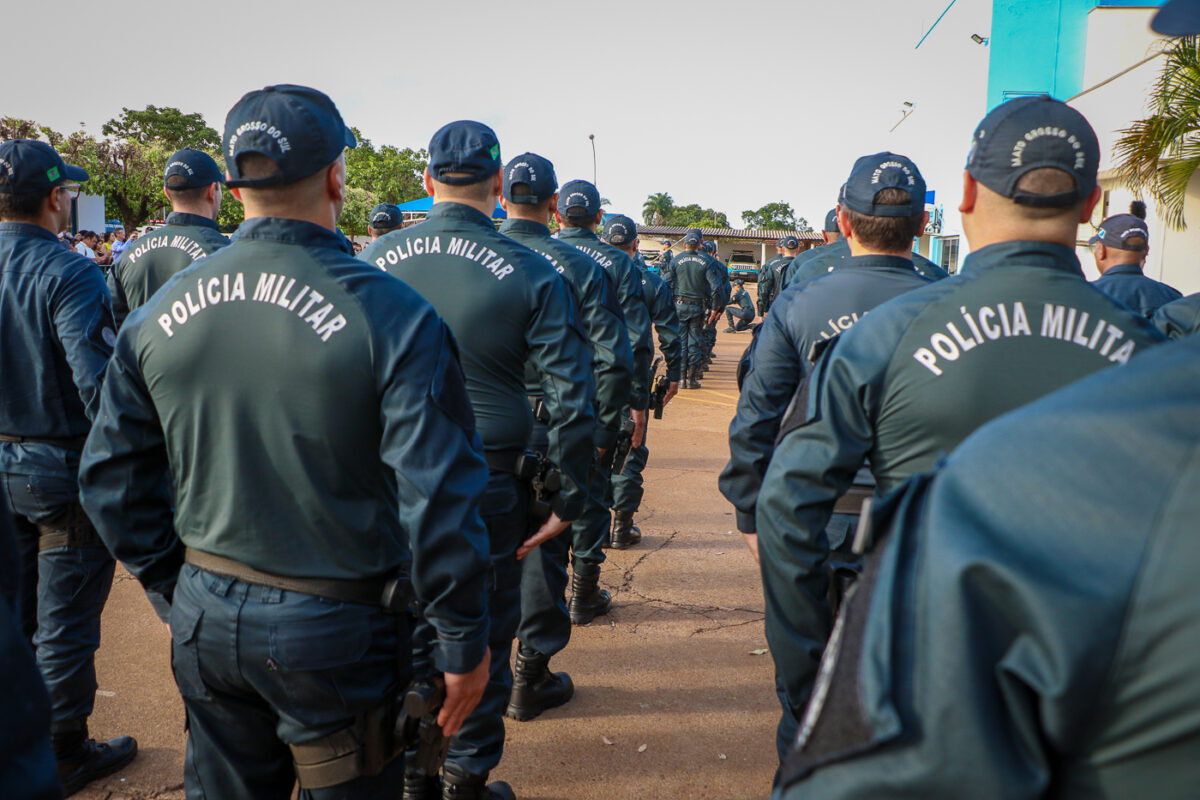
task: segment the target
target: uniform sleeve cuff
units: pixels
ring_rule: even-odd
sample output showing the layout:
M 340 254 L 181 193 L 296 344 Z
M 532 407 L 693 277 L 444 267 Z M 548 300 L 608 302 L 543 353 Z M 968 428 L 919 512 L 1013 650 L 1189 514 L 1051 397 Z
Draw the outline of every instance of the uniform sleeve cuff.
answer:
M 738 510 L 736 513 L 736 523 L 740 532 L 745 533 L 754 533 L 757 531 L 756 518 L 754 513 L 749 513 Z
M 630 403 L 631 410 L 640 411 L 648 409 L 648 393 L 635 392 L 631 398 Z
M 443 673 L 462 674 L 468 673 L 479 665 L 488 646 L 488 628 L 486 621 L 482 624 L 482 631 L 473 638 L 465 641 L 455 641 L 437 640 L 434 645 L 433 652 L 434 663 L 438 670 Z
M 606 450 L 610 450 L 615 447 L 618 434 L 618 430 L 609 427 L 597 425 L 595 432 L 594 440 L 597 447 Z

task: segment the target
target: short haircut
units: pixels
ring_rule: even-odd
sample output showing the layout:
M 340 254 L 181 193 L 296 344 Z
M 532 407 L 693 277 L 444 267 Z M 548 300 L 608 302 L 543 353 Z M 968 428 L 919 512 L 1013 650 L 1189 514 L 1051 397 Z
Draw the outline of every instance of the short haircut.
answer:
M 169 198 L 175 203 L 192 204 L 202 200 L 207 190 L 208 186 L 186 187 L 187 178 L 181 175 L 170 175 L 165 182 L 165 186 Z
M 1018 179 L 1014 190 L 1023 194 L 1051 196 L 1074 191 L 1076 187 L 1076 180 L 1069 172 L 1053 167 L 1044 167 L 1029 171 Z M 1082 206 L 1083 198 L 1069 206 L 1036 206 L 1013 203 L 1014 213 L 1023 219 L 1032 221 L 1049 219 L 1069 214 L 1075 215 Z
M 263 205 L 271 206 L 288 205 L 310 193 L 315 193 L 324 179 L 325 167 L 310 175 L 290 183 L 271 187 L 241 187 L 240 191 Z M 243 179 L 258 179 L 274 176 L 281 170 L 274 160 L 262 154 L 251 152 L 238 155 L 236 161 L 239 174 Z
M 24 193 L 0 193 L 0 220 L 11 221 L 27 220 L 35 218 L 41 213 L 42 205 L 51 192 L 59 187 L 52 187 L 43 191 Z M 8 184 L 8 176 L 0 171 L 0 187 Z
M 433 178 L 433 182 L 436 187 L 436 194 L 440 199 L 453 201 L 458 200 L 472 202 L 485 202 L 492 194 L 493 176 L 489 176 L 483 180 L 468 184 L 457 185 L 445 183 Z M 448 172 L 443 176 L 452 178 L 465 177 L 466 173 Z
M 870 216 L 854 211 L 844 204 L 842 208 L 850 219 L 854 237 L 863 245 L 873 250 L 887 252 L 911 251 L 912 247 L 912 239 L 921 233 L 924 220 L 924 211 L 909 216 L 893 217 Z M 878 191 L 874 201 L 876 205 L 897 206 L 910 205 L 911 195 L 908 191 L 893 187 L 888 187 Z

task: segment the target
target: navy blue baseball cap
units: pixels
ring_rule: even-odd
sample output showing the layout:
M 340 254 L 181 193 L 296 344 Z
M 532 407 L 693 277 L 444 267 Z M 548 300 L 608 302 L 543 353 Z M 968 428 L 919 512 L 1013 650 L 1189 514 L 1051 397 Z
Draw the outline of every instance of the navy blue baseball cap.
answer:
M 216 182 L 224 182 L 224 176 L 214 159 L 206 153 L 192 149 L 183 149 L 172 155 L 167 161 L 164 171 L 163 181 L 165 186 L 172 189 L 183 189 L 204 187 Z M 171 178 L 176 176 L 183 178 L 182 182 L 177 181 L 172 185 L 168 183 Z
M 1068 207 L 1086 198 L 1096 186 L 1100 152 L 1096 134 L 1082 114 L 1064 103 L 1046 96 L 1016 98 L 998 106 L 981 121 L 974 134 L 966 168 L 974 178 L 989 189 L 1022 205 L 1037 207 Z M 1017 191 L 1016 186 L 1021 177 L 1034 169 L 1052 168 L 1064 171 L 1075 179 L 1074 190 L 1053 195 L 1040 195 Z
M 534 153 L 525 153 L 513 159 L 504 167 L 503 196 L 511 203 L 540 203 L 551 197 L 557 190 L 557 180 L 552 163 L 548 160 Z
M 628 216 L 620 214 L 614 214 L 607 218 L 603 227 L 602 238 L 614 245 L 627 245 L 638 237 L 636 222 Z
M 1179 36 L 1200 33 L 1200 0 L 1168 0 L 1155 15 L 1151 21 L 1151 28 L 1157 33 L 1169 36 Z
M 495 175 L 502 167 L 499 142 L 493 130 L 483 123 L 467 120 L 461 120 L 446 124 L 435 133 L 430 141 L 428 171 L 431 177 L 441 183 L 460 186 L 478 183 Z
M 782 248 L 783 246 L 784 238 L 787 238 L 785 237 L 781 237 L 776 240 L 775 246 L 778 247 Z
M 926 185 L 916 165 L 907 157 L 889 152 L 882 152 L 860 158 L 856 161 L 849 177 L 842 189 L 840 204 L 857 213 L 875 217 L 910 217 L 924 212 Z M 878 192 L 888 188 L 900 189 L 909 193 L 909 203 L 900 205 L 884 205 L 875 203 Z
M 592 217 L 601 210 L 599 192 L 593 184 L 585 180 L 572 180 L 565 184 L 560 191 L 557 209 L 560 214 L 567 217 L 585 218 Z
M 1149 237 L 1148 227 L 1146 221 L 1131 214 L 1118 214 L 1105 219 L 1099 226 L 1097 233 L 1089 241 L 1089 245 L 1102 243 L 1111 248 L 1130 251 L 1143 251 L 1147 249 Z M 1139 244 L 1127 244 L 1128 239 L 1140 237 L 1143 241 Z
M 389 203 L 380 203 L 371 210 L 369 217 L 369 226 L 377 230 L 391 229 L 401 225 L 403 220 L 402 213 L 396 205 Z
M 793 235 L 789 235 L 782 238 L 782 247 L 785 249 L 795 249 L 799 247 L 799 240 L 797 236 Z
M 685 234 L 682 241 L 686 244 L 701 244 L 702 240 L 702 234 L 699 228 L 689 228 Z
M 703 242 L 702 246 L 702 250 L 707 253 L 714 254 L 717 252 L 717 248 L 716 243 L 710 240 L 708 240 Z
M 835 207 L 826 214 L 824 226 L 824 232 L 840 232 L 837 219 L 837 208 Z
M 356 147 L 357 141 L 330 98 L 318 90 L 303 86 L 282 84 L 246 93 L 227 114 L 223 139 L 223 152 L 229 177 L 228 186 L 236 188 L 259 188 L 286 185 L 310 176 L 337 160 L 344 149 Z M 241 175 L 237 162 L 239 156 L 252 153 L 266 156 L 278 166 L 278 173 L 258 178 L 246 178 Z
M 0 192 L 11 194 L 32 194 L 46 191 L 59 184 L 68 181 L 85 181 L 89 179 L 88 173 L 81 167 L 66 164 L 54 148 L 48 144 L 37 140 L 17 139 L 0 143 Z

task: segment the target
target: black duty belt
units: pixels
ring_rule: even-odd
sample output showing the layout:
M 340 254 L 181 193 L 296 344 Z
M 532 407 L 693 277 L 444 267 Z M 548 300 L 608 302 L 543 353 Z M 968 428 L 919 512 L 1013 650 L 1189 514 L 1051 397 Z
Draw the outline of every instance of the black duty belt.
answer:
M 524 451 L 519 449 L 513 450 L 485 450 L 485 458 L 489 471 L 513 474 L 518 474 L 518 462 Z
M 704 299 L 700 297 L 681 294 L 676 297 L 676 303 L 689 303 L 703 305 L 704 303 Z
M 861 512 L 863 501 L 871 498 L 874 494 L 874 487 L 857 484 L 853 484 L 847 492 L 838 498 L 833 509 L 834 513 L 858 516 Z
M 232 559 L 187 547 L 185 551 L 186 562 L 201 569 L 254 584 L 321 597 L 337 601 L 381 607 L 389 579 L 382 577 L 358 579 L 306 578 L 276 575 L 264 572 Z
M 51 445 L 78 452 L 83 452 L 87 437 L 83 436 L 71 438 L 54 438 L 34 437 L 16 436 L 5 434 L 0 434 L 0 442 L 17 443 L 31 443 Z

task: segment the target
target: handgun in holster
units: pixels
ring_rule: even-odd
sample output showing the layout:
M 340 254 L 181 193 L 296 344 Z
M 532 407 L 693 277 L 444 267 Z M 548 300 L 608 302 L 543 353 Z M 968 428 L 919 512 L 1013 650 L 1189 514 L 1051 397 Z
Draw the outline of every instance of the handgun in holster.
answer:
M 654 419 L 662 419 L 664 406 L 664 401 L 670 386 L 670 382 L 666 375 L 659 375 L 655 381 L 650 400 L 650 405 L 653 411 L 653 415 Z
M 562 489 L 562 475 L 558 468 L 542 454 L 534 451 L 527 451 L 519 457 L 517 464 L 517 478 L 529 485 L 530 499 L 528 514 L 531 529 L 535 530 L 550 518 L 553 511 L 553 498 Z
M 627 458 L 631 450 L 635 423 L 631 416 L 625 418 L 618 433 L 615 445 L 612 452 L 612 458 L 610 471 L 612 475 L 619 475 L 623 470 Z

